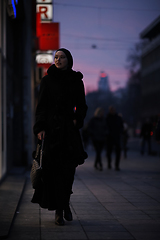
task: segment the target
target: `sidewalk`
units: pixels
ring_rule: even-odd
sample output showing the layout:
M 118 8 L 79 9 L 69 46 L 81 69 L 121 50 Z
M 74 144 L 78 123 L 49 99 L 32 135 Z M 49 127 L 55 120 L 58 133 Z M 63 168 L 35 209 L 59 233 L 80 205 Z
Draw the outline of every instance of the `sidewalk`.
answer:
M 158 157 L 144 155 L 143 157 L 137 152 L 128 152 L 128 159 L 121 159 L 121 171 L 117 172 L 112 167 L 111 171 L 107 169 L 105 154 L 103 154 L 103 171 L 98 171 L 93 168 L 94 154 L 90 149 L 89 157 L 84 165 L 78 167 L 73 188 L 73 194 L 71 198 L 71 205 L 74 221 L 70 222 L 65 221 L 65 226 L 56 226 L 54 223 L 54 212 L 42 209 L 36 204 L 30 203 L 33 192 L 29 177 L 29 171 L 27 174 L 27 181 L 24 193 L 12 227 L 10 232 L 9 239 L 14 240 L 27 240 L 31 239 L 38 240 L 52 240 L 56 239 L 63 240 L 85 240 L 90 239 L 105 240 L 109 239 L 120 240 L 128 240 L 132 239 L 141 240 L 160 240 L 160 158 Z

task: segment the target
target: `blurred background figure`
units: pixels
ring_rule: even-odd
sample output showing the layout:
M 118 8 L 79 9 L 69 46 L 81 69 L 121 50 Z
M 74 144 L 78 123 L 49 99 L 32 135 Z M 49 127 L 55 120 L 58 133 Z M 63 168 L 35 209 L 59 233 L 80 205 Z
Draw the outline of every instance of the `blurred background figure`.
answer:
M 145 150 L 145 146 L 147 142 L 148 148 L 148 155 L 151 155 L 151 139 L 152 125 L 148 117 L 143 124 L 142 124 L 140 136 L 142 138 L 141 147 L 141 155 L 143 155 Z
M 102 170 L 103 168 L 101 159 L 101 155 L 104 145 L 106 137 L 106 124 L 104 116 L 104 109 L 99 107 L 95 110 L 94 115 L 89 122 L 88 127 L 88 131 L 92 141 L 96 154 L 94 166 L 97 169 Z
M 107 138 L 107 152 L 108 168 L 111 169 L 111 158 L 113 150 L 113 147 L 115 147 L 115 153 L 116 157 L 115 162 L 115 170 L 120 170 L 119 166 L 120 162 L 121 152 L 121 140 L 123 132 L 123 122 L 122 117 L 117 114 L 115 109 L 114 106 L 110 106 L 109 109 L 109 111 L 106 118 L 106 122 L 108 131 Z
M 124 119 L 123 121 L 123 131 L 122 140 L 122 144 L 124 156 L 124 158 L 127 158 L 127 154 L 128 146 L 127 145 L 129 136 L 128 131 L 128 125 Z
M 81 131 L 82 141 L 83 139 L 84 148 L 87 149 L 89 142 L 89 137 L 88 128 L 88 124 L 85 124 Z

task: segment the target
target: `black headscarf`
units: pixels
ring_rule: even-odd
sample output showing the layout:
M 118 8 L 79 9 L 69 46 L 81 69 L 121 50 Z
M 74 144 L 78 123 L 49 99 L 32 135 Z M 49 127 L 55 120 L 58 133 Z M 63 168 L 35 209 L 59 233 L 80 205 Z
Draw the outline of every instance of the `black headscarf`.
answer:
M 71 69 L 73 65 L 73 58 L 69 50 L 68 50 L 64 48 L 61 48 L 59 49 L 55 52 L 59 51 L 63 51 L 65 54 L 68 60 L 68 68 Z

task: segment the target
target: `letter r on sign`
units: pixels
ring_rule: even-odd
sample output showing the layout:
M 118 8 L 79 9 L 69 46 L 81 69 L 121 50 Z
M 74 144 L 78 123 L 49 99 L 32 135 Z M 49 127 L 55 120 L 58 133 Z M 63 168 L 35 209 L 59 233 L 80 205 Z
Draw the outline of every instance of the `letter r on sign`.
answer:
M 42 14 L 44 14 L 44 18 L 48 19 L 47 12 L 47 7 L 45 6 L 39 6 L 39 11 L 42 17 Z
M 48 21 L 46 22 L 52 21 L 53 15 L 53 9 L 52 4 L 37 4 L 36 7 L 36 12 L 39 13 L 40 13 L 41 22 Z

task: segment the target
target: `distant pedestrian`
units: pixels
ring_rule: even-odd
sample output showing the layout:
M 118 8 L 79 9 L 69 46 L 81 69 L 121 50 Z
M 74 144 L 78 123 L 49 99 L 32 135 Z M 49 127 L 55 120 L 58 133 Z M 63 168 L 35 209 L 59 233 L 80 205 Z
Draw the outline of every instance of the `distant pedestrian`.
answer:
M 147 118 L 143 124 L 142 125 L 141 129 L 140 138 L 142 138 L 141 147 L 141 155 L 145 154 L 144 153 L 146 144 L 148 145 L 148 155 L 152 154 L 151 153 L 151 139 L 152 125 L 149 119 Z
M 155 133 L 155 139 L 159 144 L 160 142 L 160 113 L 158 119 L 156 126 Z
M 86 115 L 87 107 L 85 99 L 84 85 L 82 80 L 83 76 L 81 72 L 72 71 L 73 59 L 71 54 L 67 49 L 61 48 L 56 51 L 54 59 L 56 64 L 51 65 L 47 71 L 48 75 L 44 76 L 42 79 L 40 87 L 39 98 L 36 110 L 36 119 L 34 127 L 34 133 L 40 141 L 44 137 L 44 156 L 42 165 L 43 179 L 42 187 L 35 189 L 35 190 L 32 200 L 33 203 L 38 203 L 43 208 L 50 210 L 55 210 L 55 224 L 60 225 L 64 225 L 64 218 L 68 221 L 72 221 L 72 213 L 70 207 L 70 197 L 72 193 L 72 184 L 73 184 L 76 167 L 84 162 L 84 160 L 87 156 L 83 148 L 80 136 L 79 129 L 83 127 L 83 122 Z
M 126 121 L 123 120 L 123 128 L 122 141 L 122 145 L 124 156 L 124 158 L 127 158 L 127 154 L 128 146 L 127 145 L 129 136 L 128 133 L 128 123 L 127 125 Z
M 94 117 L 89 121 L 88 127 L 88 131 L 90 135 L 92 141 L 96 154 L 94 165 L 95 168 L 99 170 L 102 170 L 103 168 L 101 157 L 102 151 L 104 147 L 106 136 L 106 124 L 104 116 L 104 110 L 101 108 L 97 108 L 94 113 Z
M 86 148 L 86 151 L 89 143 L 89 137 L 88 128 L 88 124 L 85 124 L 81 131 L 82 138 L 85 150 Z
M 119 165 L 120 165 L 121 149 L 121 145 L 123 129 L 123 124 L 122 117 L 117 114 L 115 109 L 114 106 L 110 106 L 109 109 L 109 111 L 106 118 L 106 122 L 108 131 L 107 138 L 107 153 L 108 167 L 110 170 L 112 166 L 111 165 L 112 158 L 113 148 L 115 148 L 115 153 L 116 157 L 115 162 L 115 170 L 120 170 Z

